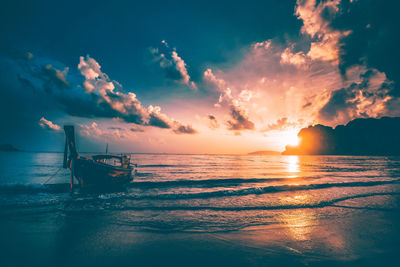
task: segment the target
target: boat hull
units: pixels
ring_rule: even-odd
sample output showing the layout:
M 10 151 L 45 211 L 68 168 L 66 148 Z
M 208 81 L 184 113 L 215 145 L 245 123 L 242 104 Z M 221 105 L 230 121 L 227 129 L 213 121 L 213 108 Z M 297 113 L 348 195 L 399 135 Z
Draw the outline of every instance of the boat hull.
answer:
M 72 161 L 73 176 L 78 180 L 81 187 L 86 188 L 97 187 L 106 188 L 124 185 L 131 182 L 133 178 L 132 173 L 132 168 L 125 168 L 117 167 L 109 165 L 86 158 L 82 157 L 78 157 Z

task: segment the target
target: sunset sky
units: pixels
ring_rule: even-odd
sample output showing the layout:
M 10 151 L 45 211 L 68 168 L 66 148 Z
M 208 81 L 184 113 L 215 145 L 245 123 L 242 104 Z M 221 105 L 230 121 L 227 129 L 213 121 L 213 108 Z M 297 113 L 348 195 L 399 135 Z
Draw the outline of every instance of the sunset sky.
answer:
M 260 150 L 283 150 L 286 144 L 295 144 L 297 133 L 301 128 L 318 123 L 331 126 L 345 124 L 354 118 L 400 116 L 400 88 L 399 47 L 398 1 L 358 0 L 317 1 L 313 0 L 284 1 L 278 0 L 248 1 L 150 1 L 139 3 L 131 1 L 44 1 L 5 1 L 0 11 L 0 89 L 1 143 L 9 143 L 21 149 L 47 151 L 62 151 L 64 144 L 63 124 L 74 124 L 79 135 L 79 151 L 103 151 L 107 142 L 112 152 L 226 153 L 244 153 Z

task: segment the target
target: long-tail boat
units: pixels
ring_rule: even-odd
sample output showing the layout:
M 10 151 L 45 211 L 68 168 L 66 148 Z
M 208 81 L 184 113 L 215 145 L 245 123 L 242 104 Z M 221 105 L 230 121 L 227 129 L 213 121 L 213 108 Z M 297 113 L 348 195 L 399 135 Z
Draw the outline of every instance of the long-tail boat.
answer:
M 74 126 L 66 125 L 64 128 L 66 139 L 64 153 L 64 158 L 63 167 L 71 169 L 71 189 L 73 188 L 74 182 L 74 177 L 79 183 L 80 187 L 87 188 L 109 188 L 123 185 L 132 182 L 135 171 L 136 164 L 130 164 L 130 158 L 126 155 L 119 155 L 121 156 L 107 154 L 103 155 L 96 155 L 91 158 L 83 157 L 79 155 L 76 148 Z

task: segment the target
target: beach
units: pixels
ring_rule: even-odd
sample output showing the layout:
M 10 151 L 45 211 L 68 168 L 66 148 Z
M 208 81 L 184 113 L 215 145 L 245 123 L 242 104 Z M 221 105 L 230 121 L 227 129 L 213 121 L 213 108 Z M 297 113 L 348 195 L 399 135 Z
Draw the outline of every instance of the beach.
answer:
M 400 157 L 286 156 L 200 155 L 132 154 L 132 161 L 138 164 L 138 174 L 126 190 L 121 192 L 69 193 L 68 171 L 62 169 L 48 184 L 42 185 L 61 165 L 62 153 L 1 153 L 2 162 L 1 169 L 0 246 L 2 266 L 223 266 L 394 266 L 400 246 L 398 242 L 400 235 L 399 216 L 400 206 Z

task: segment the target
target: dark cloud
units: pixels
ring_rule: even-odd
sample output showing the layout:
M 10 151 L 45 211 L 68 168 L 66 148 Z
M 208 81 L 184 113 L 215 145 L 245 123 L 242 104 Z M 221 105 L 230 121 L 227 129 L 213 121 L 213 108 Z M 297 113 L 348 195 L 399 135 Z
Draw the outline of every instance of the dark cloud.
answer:
M 368 67 L 375 68 L 385 73 L 389 79 L 395 81 L 395 86 L 388 94 L 393 95 L 400 96 L 399 81 L 400 83 L 400 69 L 397 64 L 400 60 L 399 46 L 400 40 L 400 22 L 398 18 L 398 13 L 400 9 L 400 1 L 365 0 L 361 1 L 355 1 L 343 0 L 339 6 L 339 14 L 332 20 L 331 27 L 341 30 L 350 31 L 348 35 L 343 37 L 340 41 L 340 69 L 343 75 L 351 66 L 366 64 Z
M 312 106 L 312 103 L 310 102 L 308 102 L 301 107 L 304 109 L 308 108 Z
M 21 85 L 26 88 L 30 88 L 33 91 L 37 90 L 36 89 L 35 87 L 29 80 L 22 77 L 18 75 L 17 74 L 17 78 Z
M 387 109 L 383 108 L 389 98 L 388 99 L 388 94 L 392 89 L 392 84 L 388 81 L 383 79 L 384 75 L 375 70 L 368 70 L 360 75 L 360 81 L 352 83 L 347 87 L 336 90 L 332 92 L 328 101 L 320 110 L 319 113 L 320 118 L 326 121 L 334 119 L 339 116 L 343 116 L 347 119 L 353 119 L 359 117 L 377 117 L 387 113 Z
M 48 78 L 49 82 L 53 83 L 59 88 L 69 88 L 71 84 L 67 81 L 66 76 L 68 72 L 69 68 L 65 68 L 63 72 L 55 68 L 50 64 L 46 64 L 48 65 L 42 67 L 42 71 L 43 75 L 44 76 Z
M 144 132 L 145 131 L 142 127 L 138 126 L 134 126 L 136 127 L 132 127 L 131 126 L 130 131 L 135 132 Z
M 16 74 L 19 80 L 23 86 L 31 87 L 31 88 L 35 87 L 35 82 L 32 80 L 36 80 L 36 86 L 41 86 L 45 91 L 50 92 L 54 89 L 67 89 L 71 87 L 70 82 L 66 79 L 70 68 L 66 67 L 62 70 L 58 69 L 51 64 L 50 63 L 44 64 L 40 59 L 36 60 L 32 53 L 28 52 L 22 56 L 15 56 L 15 62 L 19 64 L 19 66 L 22 70 L 21 72 Z
M 41 84 L 36 79 L 26 75 L 24 71 L 27 59 L 19 57 L 0 57 L 0 116 L 2 124 L 2 128 L 7 129 L 7 131 L 2 131 L 1 137 L 9 140 L 21 138 L 20 143 L 29 142 L 30 138 L 34 138 L 32 129 L 40 129 L 38 125 L 38 120 L 44 115 L 53 117 L 51 110 L 54 106 L 54 102 L 50 101 L 48 95 L 44 93 Z M 31 130 L 32 135 L 22 136 Z
M 161 114 L 153 113 L 151 114 L 150 115 L 150 119 L 148 124 L 152 126 L 158 127 L 161 128 L 170 129 L 171 127 L 170 122 L 166 117 L 162 116 L 159 115 Z
M 323 106 L 319 112 L 319 115 L 324 118 L 322 119 L 328 120 L 332 119 L 338 116 L 339 112 L 346 111 L 347 109 L 355 107 L 357 103 L 355 102 L 350 102 L 349 100 L 355 99 L 356 93 L 354 90 L 355 87 L 357 87 L 356 84 L 352 84 L 350 87 L 346 88 L 342 88 L 332 92 L 332 93 L 328 102 Z
M 246 130 L 254 130 L 255 127 L 253 122 L 249 120 L 248 115 L 247 115 L 245 110 L 239 106 L 232 105 L 230 108 L 231 108 L 231 114 L 230 114 L 232 118 L 228 121 L 227 120 L 228 129 L 233 131 Z
M 173 131 L 177 134 L 196 134 L 197 132 L 196 130 L 191 127 L 193 126 L 187 125 L 177 125 Z
M 209 116 L 208 114 L 209 124 L 209 128 L 214 129 L 219 128 L 220 126 L 217 119 L 214 115 L 210 114 Z
M 70 68 L 66 67 L 62 71 L 50 63 L 45 64 L 41 59 L 36 59 L 31 53 L 27 53 L 22 56 L 18 55 L 14 57 L 5 59 L 5 61 L 13 60 L 7 64 L 13 65 L 13 70 L 21 86 L 28 88 L 30 88 L 35 91 L 37 88 L 42 89 L 47 93 L 51 93 L 55 90 L 64 89 L 68 89 L 71 87 L 70 83 L 67 78 L 67 76 Z
M 160 46 L 156 48 L 151 47 L 149 50 L 154 62 L 157 62 L 164 71 L 166 78 L 177 82 L 186 85 L 193 90 L 197 90 L 196 84 L 192 81 L 190 76 L 187 71 L 186 64 L 182 58 L 178 54 L 175 48 L 171 48 L 166 41 L 163 40 Z

